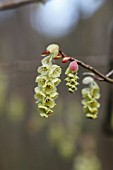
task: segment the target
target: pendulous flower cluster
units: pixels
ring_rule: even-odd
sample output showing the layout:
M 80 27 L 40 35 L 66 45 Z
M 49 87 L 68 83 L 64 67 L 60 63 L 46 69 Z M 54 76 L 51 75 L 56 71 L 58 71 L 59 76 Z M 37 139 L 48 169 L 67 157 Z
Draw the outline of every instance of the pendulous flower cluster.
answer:
M 39 67 L 37 71 L 38 71 L 39 75 L 36 78 L 36 83 L 38 83 L 38 85 L 35 89 L 35 94 L 34 96 L 36 100 L 36 102 L 40 111 L 40 115 L 43 117 L 47 117 L 53 112 L 52 108 L 53 109 L 55 105 L 55 100 L 58 96 L 59 95 L 57 91 L 57 85 L 62 81 L 59 78 L 61 73 L 61 69 L 60 66 L 57 65 L 52 62 L 54 58 L 58 55 L 59 48 L 58 45 L 54 44 L 47 46 L 47 50 L 42 54 L 46 56 L 42 61 L 41 60 L 42 66 Z
M 83 79 L 83 84 L 89 84 L 89 87 L 82 89 L 82 94 L 83 98 L 82 102 L 83 106 L 83 110 L 86 115 L 86 117 L 93 119 L 97 118 L 98 113 L 98 109 L 100 106 L 99 102 L 96 100 L 100 98 L 100 89 L 99 87 L 92 77 L 87 77 Z
M 66 70 L 65 75 L 68 77 L 65 78 L 66 84 L 67 88 L 68 86 L 68 91 L 72 93 L 74 93 L 77 89 L 77 85 L 80 83 L 77 82 L 78 78 L 77 73 L 78 69 L 78 65 L 76 61 L 72 61 L 69 66 Z

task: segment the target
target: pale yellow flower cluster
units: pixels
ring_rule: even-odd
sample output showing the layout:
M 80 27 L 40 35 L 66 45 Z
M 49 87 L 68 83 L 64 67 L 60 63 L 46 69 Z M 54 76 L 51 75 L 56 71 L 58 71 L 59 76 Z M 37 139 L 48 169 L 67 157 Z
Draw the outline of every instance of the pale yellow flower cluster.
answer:
M 36 78 L 36 83 L 38 83 L 38 85 L 35 89 L 35 96 L 36 102 L 40 111 L 40 115 L 44 117 L 48 117 L 53 111 L 52 109 L 54 108 L 55 104 L 55 100 L 58 96 L 58 94 L 56 86 L 62 81 L 59 78 L 61 73 L 61 69 L 60 66 L 57 65 L 52 62 L 54 58 L 58 55 L 59 49 L 58 45 L 54 44 L 49 46 L 48 46 L 47 50 L 49 51 L 49 55 L 45 55 L 47 56 L 41 61 L 42 65 L 42 66 L 39 67 L 37 71 L 38 71 L 39 75 Z
M 68 87 L 68 91 L 72 93 L 74 93 L 77 89 L 77 85 L 79 84 L 78 81 L 77 71 L 73 72 L 73 71 L 68 68 L 70 67 L 68 67 L 65 73 L 67 77 L 65 79 L 66 83 L 67 81 L 66 86 Z
M 86 115 L 86 117 L 93 119 L 97 118 L 98 113 L 98 109 L 100 106 L 99 102 L 96 100 L 100 98 L 100 89 L 99 87 L 92 77 L 87 77 L 83 79 L 83 84 L 89 84 L 89 87 L 87 87 L 83 89 L 82 90 L 82 94 L 83 98 L 82 102 L 83 106 L 83 110 Z

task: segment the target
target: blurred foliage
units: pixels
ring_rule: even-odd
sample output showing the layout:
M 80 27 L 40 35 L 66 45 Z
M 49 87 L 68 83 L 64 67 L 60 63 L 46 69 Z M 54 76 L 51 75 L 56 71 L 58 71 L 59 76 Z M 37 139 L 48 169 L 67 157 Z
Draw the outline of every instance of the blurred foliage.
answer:
M 73 170 L 101 170 L 101 166 L 100 161 L 96 155 L 94 154 L 96 153 L 91 153 L 88 152 L 80 154 L 75 158 L 74 166 Z
M 47 137 L 51 146 L 51 150 L 57 149 L 58 153 L 65 159 L 63 160 L 74 160 L 73 165 L 73 170 L 101 170 L 100 168 L 100 164 L 99 160 L 96 155 L 95 150 L 94 148 L 93 151 L 86 147 L 84 143 L 87 143 L 87 139 L 82 142 L 81 145 L 79 141 L 83 133 L 84 121 L 83 116 L 81 113 L 81 103 L 77 102 L 78 101 L 72 100 L 71 103 L 68 99 L 65 104 L 61 96 L 57 102 L 57 106 L 54 111 L 53 116 L 51 116 L 47 122 L 45 118 L 40 117 L 36 107 L 32 110 L 32 114 L 26 125 L 28 133 L 32 135 L 33 134 L 43 130 L 43 129 L 47 128 L 46 133 L 47 133 Z M 9 97 L 7 99 L 8 85 L 8 78 L 4 72 L 0 72 L 0 77 L 1 81 L 0 86 L 0 93 L 2 94 L 0 100 L 0 111 L 3 111 L 4 106 L 6 105 L 6 100 L 7 102 L 7 119 L 13 122 L 21 122 L 25 119 L 26 115 L 26 102 L 24 98 L 20 95 L 17 93 L 11 93 Z M 78 152 L 78 143 L 83 150 L 82 152 Z M 79 153 L 77 157 L 76 156 L 77 152 Z M 84 151 L 84 145 L 86 148 Z M 88 142 L 90 142 L 91 143 L 89 138 Z M 91 145 L 89 143 L 88 147 Z
M 8 104 L 7 105 L 8 115 L 7 115 L 9 118 L 10 119 L 13 121 L 22 121 L 24 116 L 25 116 L 25 106 L 26 108 L 25 103 L 23 99 L 23 98 L 18 95 L 14 95 L 14 93 L 10 98 Z
M 76 151 L 77 143 L 78 138 L 81 132 L 82 124 L 82 119 L 80 111 L 80 104 L 76 102 L 71 102 L 66 103 L 66 106 L 61 106 L 60 111 L 57 107 L 58 116 L 57 114 L 56 117 L 54 121 L 53 120 L 49 126 L 49 128 L 48 135 L 49 139 L 54 146 L 58 149 L 59 154 L 61 154 L 64 158 L 69 159 L 73 156 L 75 151 Z M 60 106 L 61 104 L 63 102 L 60 102 Z
M 113 113 L 112 111 L 112 115 L 111 124 L 113 130 Z
M 84 134 L 86 135 L 82 135 L 80 143 L 80 149 L 77 155 L 74 160 L 73 166 L 73 170 L 102 170 L 101 168 L 101 164 L 100 160 L 97 155 L 96 152 L 96 144 L 92 135 L 88 134 Z
M 0 113 L 2 113 L 3 112 L 5 103 L 6 103 L 7 95 L 8 82 L 8 78 L 5 73 L 5 71 L 4 73 L 1 69 L 0 72 Z

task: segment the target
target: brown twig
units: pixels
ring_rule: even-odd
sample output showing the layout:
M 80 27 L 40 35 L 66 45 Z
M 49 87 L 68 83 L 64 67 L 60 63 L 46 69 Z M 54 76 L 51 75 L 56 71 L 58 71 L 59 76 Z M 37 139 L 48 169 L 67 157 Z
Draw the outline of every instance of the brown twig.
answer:
M 106 77 L 110 77 L 113 73 L 113 70 L 111 70 L 106 76 Z
M 105 82 L 113 83 L 113 79 L 109 78 L 110 75 L 113 74 L 113 70 L 111 71 L 106 75 L 103 74 L 93 67 L 79 60 L 72 58 L 71 57 L 70 61 L 76 60 L 78 64 L 82 66 L 84 68 L 89 70 L 94 73 L 94 78 L 95 78 L 100 81 L 107 81 Z M 96 75 L 95 76 L 95 74 L 96 74 Z
M 36 3 L 42 0 L 20 0 L 16 1 L 12 0 L 8 0 L 7 2 L 0 2 L 0 11 L 12 9 L 27 5 L 32 3 Z M 44 2 L 43 0 L 41 1 Z
M 89 75 L 96 79 L 100 81 L 104 81 L 104 79 L 99 77 L 93 73 L 91 72 L 84 72 L 83 75 Z M 104 76 L 109 77 L 113 74 L 113 70 L 112 70 L 107 74 Z
M 73 61 L 76 60 L 78 64 L 79 65 L 88 70 L 89 70 L 95 74 L 91 74 L 95 77 L 94 78 L 100 81 L 105 81 L 111 83 L 113 83 L 113 79 L 112 78 L 108 78 L 113 74 L 113 70 L 112 70 L 106 75 L 103 74 L 93 67 L 83 62 L 72 57 L 68 56 L 60 50 L 60 56 L 61 54 L 62 58 L 69 57 L 69 61 Z

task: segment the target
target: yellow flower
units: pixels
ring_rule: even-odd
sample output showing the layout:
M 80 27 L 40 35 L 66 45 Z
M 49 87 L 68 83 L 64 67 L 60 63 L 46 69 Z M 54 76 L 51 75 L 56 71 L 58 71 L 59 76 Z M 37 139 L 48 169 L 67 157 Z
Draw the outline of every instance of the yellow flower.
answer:
M 42 116 L 49 117 L 47 116 L 53 112 L 53 111 L 47 107 L 40 104 L 38 104 L 38 107 L 41 113 L 39 114 Z
M 52 60 L 51 56 L 48 56 L 46 57 L 41 61 L 42 65 L 52 65 Z
M 98 109 L 100 106 L 99 102 L 96 100 L 100 98 L 100 91 L 99 87 L 92 77 L 88 77 L 84 79 L 83 82 L 84 84 L 88 84 L 90 86 L 87 88 L 82 89 L 82 95 L 84 99 L 82 101 L 83 106 L 83 110 L 86 115 L 86 117 L 94 119 L 97 118 L 98 113 Z
M 60 66 L 54 65 L 52 65 L 49 72 L 49 75 L 54 78 L 60 77 L 61 71 L 61 70 Z
M 56 88 L 53 83 L 50 82 L 46 83 L 46 84 L 44 88 L 45 92 L 45 94 L 49 94 L 57 90 L 56 89 Z
M 67 81 L 66 86 L 68 87 L 68 91 L 72 93 L 74 93 L 77 89 L 77 85 L 80 83 L 77 82 L 78 78 L 77 73 L 78 67 L 76 71 L 71 70 L 69 67 L 66 69 L 65 75 L 66 73 L 67 77 L 65 79 L 66 83 Z M 73 65 L 72 64 L 72 66 L 73 66 Z M 74 68 L 75 68 L 75 67 L 74 66 Z
M 40 73 L 42 75 L 47 75 L 49 68 L 49 66 L 43 65 L 45 66 L 40 66 L 37 71 L 39 72 L 37 73 Z
M 55 86 L 60 85 L 58 84 L 62 81 L 58 78 L 56 78 L 52 80 L 52 82 Z
M 54 92 L 50 94 L 50 97 L 55 100 L 56 99 L 57 99 L 59 94 L 57 93 L 59 92 Z
M 42 91 L 38 91 L 40 92 L 35 93 L 34 98 L 35 96 L 35 99 L 39 101 L 44 99 L 46 96 Z
M 47 77 L 45 76 L 37 76 L 36 78 L 36 82 L 37 82 L 39 87 L 40 87 L 44 86 L 47 81 Z
M 56 105 L 55 104 L 54 100 L 49 97 L 46 97 L 45 102 L 44 100 L 44 105 L 50 107 L 48 108 L 52 108 Z
M 50 53 L 50 54 L 52 57 L 53 58 L 57 57 L 57 56 L 59 53 L 59 46 L 56 44 L 52 44 L 48 46 L 47 49 Z
M 55 44 L 51 44 L 53 45 L 48 46 L 46 50 L 41 55 L 46 57 L 41 60 L 42 66 L 39 67 L 38 70 L 37 70 L 40 75 L 36 77 L 36 83 L 38 83 L 38 87 L 35 88 L 35 93 L 34 98 L 36 99 L 36 103 L 38 103 L 38 107 L 40 111 L 40 115 L 44 117 L 49 117 L 47 116 L 53 112 L 51 109 L 52 108 L 55 106 L 55 101 L 54 101 L 58 96 L 57 90 L 56 86 L 62 81 L 57 77 L 60 77 L 61 71 L 61 70 L 60 66 L 57 65 L 52 63 L 54 58 L 57 58 L 59 55 L 59 46 Z

